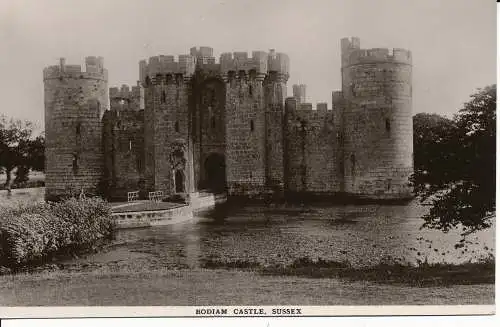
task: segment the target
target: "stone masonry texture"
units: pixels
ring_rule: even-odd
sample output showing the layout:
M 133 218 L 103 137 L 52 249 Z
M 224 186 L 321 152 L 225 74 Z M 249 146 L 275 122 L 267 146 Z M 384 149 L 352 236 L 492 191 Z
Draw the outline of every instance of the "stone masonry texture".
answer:
M 359 38 L 343 38 L 341 42 L 341 65 L 342 89 L 332 92 L 331 109 L 327 103 L 305 104 L 305 85 L 295 85 L 293 97 L 287 97 L 286 93 L 290 62 L 287 55 L 273 50 L 263 51 L 223 53 L 217 63 L 211 47 L 192 47 L 189 54 L 177 56 L 159 55 L 139 62 L 139 80 L 136 85 L 107 88 L 107 71 L 101 57 L 87 57 L 85 70 L 75 65 L 66 65 L 63 58 L 58 66 L 47 67 L 44 71 L 45 98 L 47 195 L 49 199 L 81 192 L 103 195 L 110 199 L 125 199 L 129 191 L 139 191 L 142 199 L 151 191 L 163 191 L 165 195 L 186 194 L 206 190 L 246 196 L 301 194 L 335 195 L 345 194 L 374 199 L 399 199 L 412 197 L 408 178 L 413 173 L 411 77 L 412 73 L 411 52 L 403 49 L 361 49 Z

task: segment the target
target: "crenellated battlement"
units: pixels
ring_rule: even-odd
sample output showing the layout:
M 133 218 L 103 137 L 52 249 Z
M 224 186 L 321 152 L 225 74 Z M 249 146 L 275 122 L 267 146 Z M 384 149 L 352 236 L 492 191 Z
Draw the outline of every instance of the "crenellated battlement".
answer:
M 127 100 L 141 97 L 141 89 L 140 85 L 133 86 L 131 87 L 125 84 L 120 87 L 113 87 L 109 88 L 109 95 L 110 99 L 122 99 Z
M 391 49 L 387 48 L 381 48 L 361 49 L 360 39 L 357 37 L 352 37 L 350 38 L 342 38 L 341 41 L 342 67 L 368 63 L 384 63 L 384 62 L 405 64 L 412 65 L 412 60 L 411 51 L 400 48 L 395 48 Z
M 184 79 L 190 79 L 199 65 L 200 69 L 218 70 L 222 77 L 233 76 L 240 76 L 241 71 L 248 75 L 251 72 L 255 73 L 257 78 L 262 78 L 270 72 L 274 72 L 283 75 L 288 79 L 289 73 L 289 57 L 283 53 L 276 53 L 272 48 L 269 53 L 262 51 L 253 51 L 250 57 L 247 52 L 243 52 L 221 53 L 219 63 L 216 63 L 213 53 L 213 49 L 209 47 L 192 47 L 189 55 L 179 55 L 177 62 L 173 55 L 162 55 L 150 57 L 148 61 L 144 60 L 139 62 L 139 78 L 141 83 L 145 85 L 147 76 L 151 82 L 156 82 L 156 76 L 175 75 L 183 75 Z
M 238 72 L 243 71 L 248 72 L 254 70 L 259 75 L 264 75 L 270 72 L 276 72 L 285 75 L 288 79 L 289 71 L 289 57 L 283 53 L 276 53 L 274 49 L 271 49 L 269 53 L 262 51 L 253 51 L 251 57 L 249 57 L 247 52 L 242 52 L 224 53 L 220 55 L 221 73 L 226 74 L 229 72 Z
M 305 123 L 315 123 L 333 118 L 333 111 L 328 109 L 328 104 L 325 102 L 320 102 L 316 104 L 316 109 L 313 109 L 313 105 L 310 103 L 301 103 L 294 97 L 287 97 L 285 100 L 285 109 L 288 119 L 288 124 L 293 123 L 297 119 L 301 120 Z
M 192 47 L 190 50 L 190 55 L 197 57 L 213 57 L 213 48 L 205 46 L 202 46 L 198 47 Z
M 104 68 L 103 59 L 102 57 L 89 56 L 85 58 L 85 69 L 83 69 L 81 65 L 67 65 L 64 58 L 60 59 L 59 65 L 54 65 L 46 67 L 43 71 L 43 80 L 65 78 L 82 79 L 108 80 L 108 71 Z
M 150 57 L 148 63 L 144 60 L 140 61 L 139 66 L 140 74 L 140 82 L 144 84 L 146 83 L 146 77 L 149 76 L 152 80 L 156 78 L 157 75 L 181 75 L 185 78 L 190 78 L 194 74 L 196 67 L 196 57 L 191 55 L 179 55 L 177 62 L 173 55 L 160 55 L 156 56 Z
M 226 75 L 230 72 L 239 72 L 243 71 L 247 73 L 251 71 L 255 71 L 258 76 L 262 76 L 267 74 L 268 68 L 268 55 L 266 52 L 258 51 L 253 51 L 251 57 L 249 57 L 247 52 L 241 52 L 225 53 L 221 54 L 220 59 L 220 69 L 222 75 Z
M 397 48 L 392 49 L 384 48 L 374 48 L 372 49 L 365 49 L 353 50 L 350 54 L 347 61 L 346 65 L 348 66 L 360 64 L 371 63 L 380 63 L 385 62 L 406 64 L 411 65 L 412 61 L 411 52 L 408 50 Z

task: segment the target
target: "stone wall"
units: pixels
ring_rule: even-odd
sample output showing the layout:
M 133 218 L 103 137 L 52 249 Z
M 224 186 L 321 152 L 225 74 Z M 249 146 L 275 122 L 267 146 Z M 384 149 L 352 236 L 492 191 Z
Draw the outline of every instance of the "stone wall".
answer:
M 309 192 L 315 194 L 332 194 L 340 191 L 339 168 L 337 154 L 338 145 L 336 139 L 336 132 L 334 126 L 334 116 L 332 110 L 312 110 L 310 105 L 299 106 L 295 98 L 287 98 L 286 105 L 286 137 L 285 141 L 286 147 L 286 191 L 291 192 Z
M 144 116 L 144 133 L 145 167 L 144 171 L 145 183 L 145 188 L 149 191 L 154 191 L 156 182 L 155 173 L 156 169 L 155 154 L 156 124 L 155 121 L 158 109 L 154 107 L 155 102 L 153 89 L 150 89 L 154 86 L 144 84 L 144 99 L 145 103 Z
M 239 75 L 231 71 L 228 75 L 226 85 L 226 173 L 228 194 L 245 194 L 250 195 L 264 191 L 265 179 L 265 132 L 264 91 L 262 79 L 255 76 L 251 76 L 243 71 Z
M 226 94 L 225 85 L 220 76 L 209 74 L 200 73 L 193 82 L 194 90 L 192 95 L 194 98 L 191 102 L 192 110 L 194 115 L 193 130 L 194 166 L 195 182 L 198 188 L 202 189 L 209 188 L 207 168 L 209 157 L 215 153 L 225 158 L 226 146 L 226 117 L 225 109 Z
M 187 147 L 189 140 L 189 127 L 188 122 L 190 85 L 189 80 L 185 81 L 182 74 L 169 74 L 165 75 L 157 75 L 145 85 L 145 100 L 146 104 L 145 115 L 145 139 L 146 161 L 146 188 L 150 191 L 162 191 L 167 195 L 175 193 L 174 188 L 174 180 L 171 156 L 174 144 L 183 144 Z M 191 181 L 185 188 L 192 187 L 192 168 L 186 166 L 185 177 L 186 184 Z M 188 166 L 192 167 L 192 156 Z
M 62 58 L 60 65 L 47 67 L 44 71 L 45 129 L 46 143 L 45 155 L 46 159 L 46 199 L 56 199 L 63 196 L 79 193 L 83 190 L 86 194 L 98 194 L 103 172 L 102 145 L 102 130 L 101 119 L 107 107 L 108 103 L 107 70 L 103 68 L 102 58 L 87 57 L 85 71 L 78 65 L 66 65 Z
M 107 195 L 112 199 L 118 199 L 122 200 L 127 198 L 127 192 L 136 191 L 140 191 L 140 197 L 145 199 L 146 193 L 144 175 L 145 166 L 144 135 L 144 111 L 126 110 L 121 111 L 111 110 L 105 113 L 103 120 L 103 127 L 104 131 L 103 136 L 105 168 L 104 174 L 107 185 Z
M 283 140 L 284 136 L 284 103 L 286 96 L 286 88 L 287 76 L 283 74 L 275 72 L 270 72 L 264 81 L 265 89 L 265 95 L 266 117 L 265 126 L 266 132 L 265 136 L 266 148 L 266 186 L 275 191 L 280 193 L 284 192 L 284 144 Z

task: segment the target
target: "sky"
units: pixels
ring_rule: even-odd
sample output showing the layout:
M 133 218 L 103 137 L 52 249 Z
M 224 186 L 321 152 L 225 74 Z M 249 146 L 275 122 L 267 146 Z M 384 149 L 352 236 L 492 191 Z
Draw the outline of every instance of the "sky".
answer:
M 66 64 L 83 64 L 85 55 L 104 56 L 104 64 L 109 72 L 109 86 L 135 85 L 138 78 L 138 62 L 151 56 L 187 54 L 192 46 L 213 46 L 216 58 L 223 52 L 248 51 L 276 49 L 289 55 L 291 68 L 288 83 L 288 97 L 292 94 L 291 84 L 303 83 L 307 85 L 307 102 L 327 102 L 331 109 L 331 92 L 340 88 L 340 38 L 351 36 L 361 37 L 361 48 L 385 47 L 411 49 L 413 58 L 413 113 L 428 112 L 450 116 L 455 113 L 476 89 L 496 82 L 496 6 L 493 0 L 233 0 L 119 0 L 0 0 L 0 113 L 17 118 L 28 119 L 43 127 L 44 109 L 42 72 L 44 67 L 57 64 L 60 57 L 66 57 Z

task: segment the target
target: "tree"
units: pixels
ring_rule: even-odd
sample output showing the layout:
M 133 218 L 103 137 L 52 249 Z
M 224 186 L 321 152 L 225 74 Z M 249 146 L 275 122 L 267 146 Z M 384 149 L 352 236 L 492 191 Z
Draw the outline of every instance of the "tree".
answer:
M 464 236 L 479 230 L 490 227 L 493 219 L 495 210 L 496 144 L 496 85 L 491 85 L 477 91 L 458 113 L 451 119 L 432 114 L 419 114 L 414 117 L 414 154 L 415 171 L 412 180 L 416 193 L 422 201 L 430 201 L 432 205 L 428 214 L 424 216 L 424 227 L 439 229 L 446 232 L 453 228 L 461 227 Z
M 44 148 L 44 137 L 41 135 L 33 139 L 33 132 L 34 126 L 31 122 L 7 118 L 5 115 L 0 115 L 0 166 L 6 175 L 5 187 L 10 191 L 13 170 L 17 167 L 16 182 L 21 182 L 26 181 L 28 177 L 28 173 L 30 169 L 43 170 L 43 166 L 44 158 L 43 154 Z
M 32 170 L 44 172 L 45 170 L 45 138 L 43 134 L 39 135 L 29 143 L 28 156 L 28 160 L 29 166 Z

